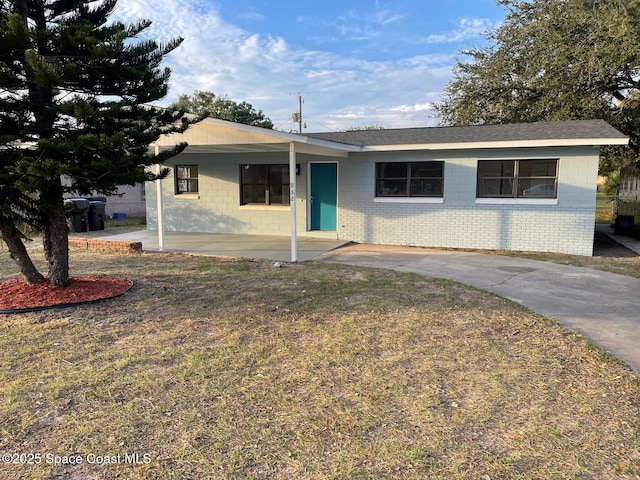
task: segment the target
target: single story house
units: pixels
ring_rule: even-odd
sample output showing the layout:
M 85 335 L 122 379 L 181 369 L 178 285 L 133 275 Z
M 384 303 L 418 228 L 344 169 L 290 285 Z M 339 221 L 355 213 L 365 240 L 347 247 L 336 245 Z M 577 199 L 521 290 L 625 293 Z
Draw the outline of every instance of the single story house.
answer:
M 628 138 L 602 120 L 550 122 L 522 124 L 415 128 L 307 134 L 286 133 L 209 118 L 189 128 L 185 133 L 162 137 L 152 148 L 161 149 L 186 140 L 189 146 L 166 165 L 172 171 L 166 179 L 146 186 L 148 229 L 157 230 L 160 209 L 162 231 L 292 235 L 292 257 L 295 261 L 295 238 L 305 236 L 338 239 L 362 243 L 433 247 L 520 250 L 592 255 L 599 153 L 601 146 L 627 144 Z

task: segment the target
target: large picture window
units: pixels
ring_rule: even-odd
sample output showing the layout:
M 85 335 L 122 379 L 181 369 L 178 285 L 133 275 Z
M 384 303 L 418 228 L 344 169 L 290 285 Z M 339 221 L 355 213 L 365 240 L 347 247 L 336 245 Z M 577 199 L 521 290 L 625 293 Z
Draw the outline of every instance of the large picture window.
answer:
M 289 166 L 285 164 L 281 165 L 241 165 L 241 205 L 259 204 L 262 205 L 290 205 Z
M 557 198 L 557 181 L 558 159 L 551 160 L 546 159 L 542 160 L 483 160 L 478 162 L 477 179 L 477 198 Z
M 198 167 L 195 165 L 177 165 L 175 168 L 175 194 L 181 194 L 192 193 L 196 194 L 199 192 L 198 177 Z
M 376 197 L 442 197 L 444 180 L 444 161 L 431 161 L 429 162 L 393 162 L 376 164 Z

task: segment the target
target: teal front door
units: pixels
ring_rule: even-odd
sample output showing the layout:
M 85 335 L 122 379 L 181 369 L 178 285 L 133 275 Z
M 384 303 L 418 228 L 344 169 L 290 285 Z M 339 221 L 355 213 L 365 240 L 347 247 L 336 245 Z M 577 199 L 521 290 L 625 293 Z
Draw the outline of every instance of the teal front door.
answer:
M 311 163 L 311 196 L 310 200 L 311 204 L 311 230 L 322 230 L 335 231 L 337 224 L 337 164 L 331 163 Z

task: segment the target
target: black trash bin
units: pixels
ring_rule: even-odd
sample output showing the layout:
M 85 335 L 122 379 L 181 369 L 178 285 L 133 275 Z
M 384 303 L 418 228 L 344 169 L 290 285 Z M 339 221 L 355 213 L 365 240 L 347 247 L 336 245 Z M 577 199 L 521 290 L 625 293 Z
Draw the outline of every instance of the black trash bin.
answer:
M 66 199 L 64 202 L 69 218 L 70 227 L 75 233 L 89 231 L 89 226 L 88 215 L 90 207 L 89 201 L 83 198 L 74 198 L 72 199 Z
M 635 225 L 635 217 L 632 215 L 618 215 L 615 220 L 614 228 L 615 234 L 624 235 L 631 235 L 634 233 Z
M 89 201 L 89 223 L 88 221 L 90 231 L 105 230 L 105 216 L 106 202 L 102 201 Z

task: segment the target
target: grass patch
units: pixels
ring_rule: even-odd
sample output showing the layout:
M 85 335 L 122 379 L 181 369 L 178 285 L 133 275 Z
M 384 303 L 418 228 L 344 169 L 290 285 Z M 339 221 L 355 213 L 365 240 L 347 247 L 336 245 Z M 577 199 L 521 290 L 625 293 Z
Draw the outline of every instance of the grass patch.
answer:
M 609 196 L 599 193 L 596 198 L 596 223 L 600 223 L 613 224 L 615 220 L 614 209 L 615 204 L 614 197 Z M 636 217 L 636 224 L 639 220 L 638 217 L 640 214 L 640 202 L 633 199 L 623 198 L 618 201 L 618 215 L 630 215 Z
M 636 478 L 640 473 L 640 380 L 628 369 L 585 340 L 550 321 L 501 298 L 450 282 L 427 279 L 418 275 L 329 264 L 305 263 L 275 268 L 268 262 L 169 254 L 101 255 L 73 252 L 73 274 L 125 275 L 136 283 L 131 292 L 115 300 L 79 308 L 1 317 L 0 335 L 0 452 L 43 455 L 39 465 L 0 464 L 0 478 L 129 478 L 136 479 L 229 478 L 280 479 L 377 478 L 454 479 L 487 478 Z M 51 465 L 45 453 L 61 457 L 79 455 L 81 465 Z M 0 255 L 0 277 L 11 277 L 15 268 L 4 251 Z
M 603 194 L 598 193 L 596 197 L 596 223 L 613 224 L 614 220 L 614 206 L 613 197 L 607 196 Z

